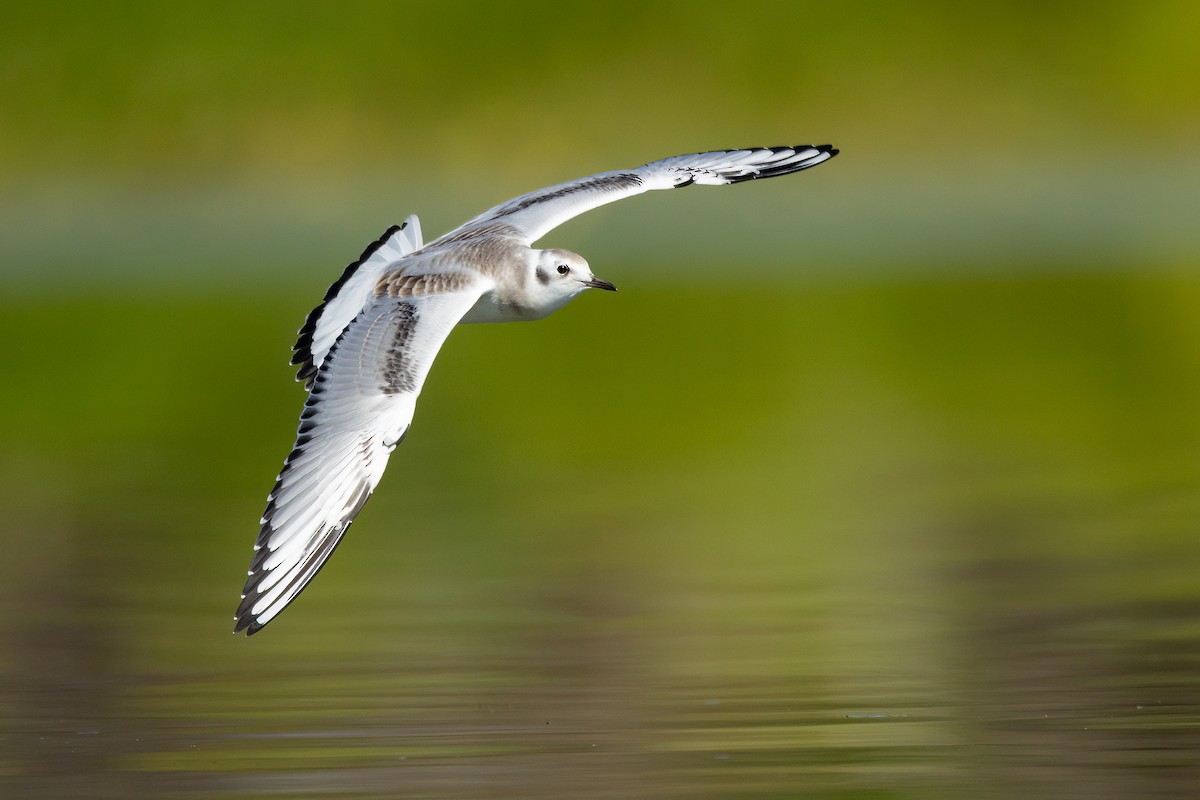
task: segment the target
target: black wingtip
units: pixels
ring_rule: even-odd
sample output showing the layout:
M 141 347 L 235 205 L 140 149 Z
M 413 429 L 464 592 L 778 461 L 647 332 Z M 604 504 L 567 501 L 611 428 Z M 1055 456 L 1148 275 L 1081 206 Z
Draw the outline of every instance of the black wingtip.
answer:
M 328 289 L 321 303 L 310 312 L 298 333 L 298 338 L 292 349 L 291 365 L 300 365 L 296 378 L 297 381 L 303 381 L 307 384 L 317 370 L 311 350 L 314 336 L 321 316 L 326 306 L 339 292 L 361 266 L 389 241 L 393 235 L 407 227 L 408 223 L 406 220 L 403 224 L 390 226 L 381 237 L 367 246 L 357 260 L 347 265 L 342 274 Z
M 827 161 L 838 154 L 839 150 L 828 144 L 820 145 L 803 144 L 787 146 L 752 148 L 744 148 L 749 151 L 764 150 L 777 154 L 790 150 L 791 155 L 781 159 L 775 164 L 768 163 L 745 174 L 728 176 L 727 181 L 732 184 L 775 177 L 790 174 L 811 168 Z M 796 155 L 810 153 L 798 161 L 793 161 Z M 815 155 L 811 154 L 815 150 Z
M 249 606 L 247 602 L 247 598 L 243 596 L 242 601 L 234 615 L 235 625 L 232 632 L 235 635 L 245 632 L 247 636 L 252 635 L 257 629 L 253 616 L 249 612 Z
M 249 607 L 243 602 L 235 615 L 235 625 L 233 629 L 233 634 L 237 635 L 244 632 L 247 636 L 252 636 L 264 627 L 266 623 L 259 623 L 249 611 Z
M 251 575 L 248 579 L 239 603 L 234 615 L 235 623 L 233 631 L 235 635 L 245 632 L 247 636 L 253 635 L 267 623 L 259 623 L 252 611 L 252 607 L 262 595 L 250 585 L 255 580 Z M 257 573 L 265 556 L 270 554 L 268 548 L 264 547 L 255 551 L 251 571 Z

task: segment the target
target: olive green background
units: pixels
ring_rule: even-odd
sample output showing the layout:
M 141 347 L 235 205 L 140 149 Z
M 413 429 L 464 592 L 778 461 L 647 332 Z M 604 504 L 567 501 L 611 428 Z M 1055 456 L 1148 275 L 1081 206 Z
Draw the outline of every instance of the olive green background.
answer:
M 20 4 L 0 26 L 0 335 L 7 345 L 0 391 L 0 505 L 5 523 L 0 571 L 0 781 L 19 796 L 742 797 L 1185 797 L 1200 780 L 1200 572 L 1200 104 L 1199 7 L 1192 3 L 508 4 L 501 3 Z M 227 634 L 266 493 L 291 442 L 303 396 L 286 363 L 294 332 L 344 266 L 389 225 L 417 212 L 429 239 L 501 200 L 552 183 L 694 150 L 810 142 L 842 148 L 835 161 L 787 179 L 641 196 L 572 220 L 542 241 L 579 251 L 620 293 L 587 295 L 544 323 L 458 329 L 432 371 L 409 439 L 328 569 L 280 619 L 249 641 Z

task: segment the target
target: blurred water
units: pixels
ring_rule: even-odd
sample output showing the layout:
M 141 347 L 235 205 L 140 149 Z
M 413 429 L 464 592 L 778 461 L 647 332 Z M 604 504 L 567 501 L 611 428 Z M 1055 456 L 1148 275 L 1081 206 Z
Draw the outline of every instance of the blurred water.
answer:
M 251 640 L 227 633 L 264 495 L 290 443 L 302 395 L 288 380 L 286 350 L 310 298 L 83 298 L 4 306 L 0 334 L 24 345 L 8 355 L 0 497 L 8 527 L 0 570 L 1 788 L 5 797 L 812 797 L 1191 797 L 1200 781 L 1200 421 L 1200 278 L 1163 273 L 946 282 L 830 283 L 741 289 L 655 287 L 624 279 L 620 295 L 583 298 L 557 317 L 532 325 L 457 330 L 430 377 L 413 432 L 331 566 L 281 618 Z

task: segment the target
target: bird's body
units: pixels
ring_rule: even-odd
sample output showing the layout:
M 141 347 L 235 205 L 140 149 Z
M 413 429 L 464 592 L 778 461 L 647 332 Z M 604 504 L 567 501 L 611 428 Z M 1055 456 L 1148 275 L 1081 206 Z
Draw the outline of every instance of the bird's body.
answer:
M 665 159 L 632 170 L 603 173 L 529 193 L 490 210 L 425 246 L 416 216 L 390 229 L 343 272 L 302 326 L 292 360 L 310 392 L 302 413 L 297 441 L 268 499 L 242 599 L 237 611 L 235 632 L 255 633 L 287 606 L 320 570 L 382 476 L 389 455 L 408 431 L 420 391 L 434 358 L 453 327 L 459 323 L 524 321 L 544 318 L 588 288 L 616 289 L 593 275 L 585 259 L 565 249 L 533 249 L 532 244 L 557 225 L 592 208 L 649 190 L 676 188 L 694 183 L 718 185 L 786 174 L 820 164 L 838 153 L 831 146 L 803 146 L 702 153 Z

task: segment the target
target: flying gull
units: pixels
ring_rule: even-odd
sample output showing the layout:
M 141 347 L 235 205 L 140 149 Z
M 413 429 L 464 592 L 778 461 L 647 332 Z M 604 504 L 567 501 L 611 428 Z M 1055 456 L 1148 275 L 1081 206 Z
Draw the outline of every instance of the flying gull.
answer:
M 601 173 L 526 194 L 487 211 L 425 246 L 416 216 L 392 227 L 347 268 L 302 325 L 292 361 L 309 391 L 301 416 L 297 440 L 268 498 L 233 632 L 256 633 L 292 602 L 322 568 L 381 479 L 389 457 L 410 428 L 418 395 L 433 361 L 452 328 L 459 323 L 526 321 L 546 317 L 588 288 L 616 291 L 614 285 L 595 276 L 582 256 L 563 249 L 534 249 L 531 245 L 560 224 L 590 209 L 651 190 L 679 188 L 695 184 L 720 185 L 790 174 L 827 161 L 839 152 L 828 144 L 705 152 L 662 159 L 634 169 Z

